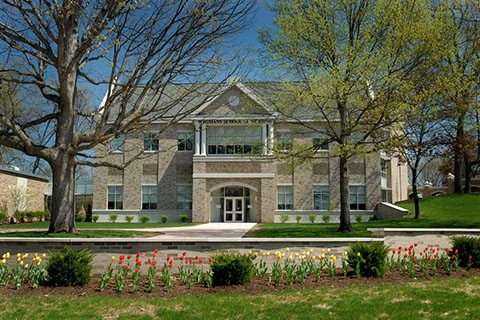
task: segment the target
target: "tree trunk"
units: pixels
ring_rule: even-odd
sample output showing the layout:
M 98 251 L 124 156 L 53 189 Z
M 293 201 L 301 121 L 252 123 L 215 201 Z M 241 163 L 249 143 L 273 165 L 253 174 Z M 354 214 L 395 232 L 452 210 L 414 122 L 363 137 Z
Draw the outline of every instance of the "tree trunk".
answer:
M 417 171 L 416 169 L 412 169 L 412 182 L 413 196 L 414 202 L 415 214 L 414 218 L 417 219 L 421 218 L 420 217 L 420 213 L 419 200 L 417 188 Z
M 471 193 L 471 163 L 470 159 L 466 156 L 464 156 L 465 172 L 465 182 L 464 193 Z
M 53 179 L 52 199 L 51 214 L 51 221 L 48 233 L 72 233 L 76 232 L 75 221 L 74 198 L 75 176 L 75 157 L 70 156 L 67 152 L 63 153 L 60 153 L 52 165 Z
M 340 156 L 340 171 L 339 175 L 340 181 L 340 225 L 337 231 L 344 233 L 349 233 L 353 232 L 350 219 L 349 194 L 349 180 L 347 164 L 347 160 L 344 156 Z
M 458 120 L 456 135 L 454 151 L 454 174 L 455 178 L 454 183 L 454 193 L 459 193 L 463 192 L 462 173 L 462 165 L 464 152 L 463 149 L 464 149 L 463 144 L 464 142 L 463 117 L 460 117 Z

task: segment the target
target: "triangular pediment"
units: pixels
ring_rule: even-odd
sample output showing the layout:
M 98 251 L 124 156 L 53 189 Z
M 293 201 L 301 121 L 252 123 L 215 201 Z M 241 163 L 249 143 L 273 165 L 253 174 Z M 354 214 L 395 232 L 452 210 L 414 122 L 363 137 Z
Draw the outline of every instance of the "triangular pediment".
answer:
M 263 102 L 245 87 L 240 84 L 233 84 L 227 88 L 206 105 L 198 110 L 195 116 L 210 117 L 214 118 L 223 117 L 232 117 L 239 116 L 243 117 L 254 116 L 256 117 L 261 116 L 270 116 L 271 114 L 267 109 Z

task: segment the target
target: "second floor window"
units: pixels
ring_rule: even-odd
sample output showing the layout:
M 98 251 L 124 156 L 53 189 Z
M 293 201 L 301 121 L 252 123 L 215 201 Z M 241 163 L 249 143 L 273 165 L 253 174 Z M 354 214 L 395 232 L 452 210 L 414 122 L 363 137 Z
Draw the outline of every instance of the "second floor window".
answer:
M 177 139 L 178 151 L 192 151 L 193 149 L 193 142 L 194 144 L 193 138 L 193 134 L 190 132 L 180 132 L 178 133 L 177 134 Z
M 287 151 L 292 149 L 293 145 L 293 138 L 292 133 L 279 131 L 278 133 L 277 131 L 277 148 L 281 151 Z
M 262 148 L 261 131 L 261 126 L 212 126 L 207 128 L 208 155 L 230 155 L 257 154 L 261 153 Z
M 124 152 L 124 147 L 125 137 L 122 135 L 117 138 L 114 138 L 114 139 L 110 141 L 110 151 L 113 152 Z
M 329 148 L 328 141 L 328 137 L 324 136 L 326 135 L 319 134 L 315 134 L 313 137 L 313 146 L 318 150 L 328 150 Z
M 144 150 L 147 151 L 158 151 L 159 149 L 159 141 L 156 133 L 144 133 Z

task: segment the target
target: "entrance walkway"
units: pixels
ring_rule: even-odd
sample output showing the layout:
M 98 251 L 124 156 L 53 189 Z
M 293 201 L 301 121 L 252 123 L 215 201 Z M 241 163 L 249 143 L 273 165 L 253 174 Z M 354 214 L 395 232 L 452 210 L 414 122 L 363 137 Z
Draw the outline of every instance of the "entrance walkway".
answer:
M 154 239 L 179 239 L 183 238 L 194 239 L 217 238 L 241 238 L 257 223 L 208 223 L 195 226 L 183 227 L 161 228 L 138 229 L 138 231 L 153 232 L 159 232 L 163 234 L 151 238 Z

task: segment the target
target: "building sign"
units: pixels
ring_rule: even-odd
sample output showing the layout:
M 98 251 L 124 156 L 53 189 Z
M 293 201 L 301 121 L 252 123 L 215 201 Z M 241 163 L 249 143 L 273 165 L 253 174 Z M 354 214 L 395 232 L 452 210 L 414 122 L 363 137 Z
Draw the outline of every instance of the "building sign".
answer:
M 261 119 L 250 119 L 246 120 L 230 119 L 225 119 L 221 120 L 217 119 L 211 119 L 209 120 L 203 120 L 200 122 L 207 124 L 243 124 L 248 123 L 257 124 L 261 124 L 268 123 L 268 121 Z

